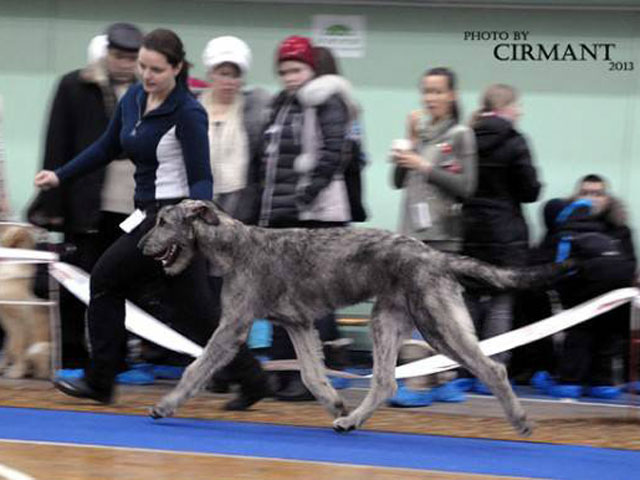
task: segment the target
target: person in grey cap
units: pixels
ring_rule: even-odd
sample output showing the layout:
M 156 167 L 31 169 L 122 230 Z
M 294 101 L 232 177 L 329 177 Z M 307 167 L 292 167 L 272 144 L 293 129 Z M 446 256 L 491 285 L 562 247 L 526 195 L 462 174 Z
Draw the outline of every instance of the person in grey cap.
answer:
M 126 23 L 114 23 L 105 30 L 106 41 L 91 42 L 90 62 L 83 68 L 71 71 L 62 77 L 57 87 L 51 106 L 44 148 L 43 168 L 53 170 L 62 166 L 99 138 L 106 129 L 118 100 L 135 81 L 137 58 L 143 35 L 136 26 Z M 28 218 L 33 223 L 53 231 L 62 232 L 71 253 L 67 261 L 89 272 L 102 253 L 122 232 L 117 225 L 133 211 L 134 167 L 130 160 L 122 158 L 76 182 L 71 182 L 58 189 L 41 192 L 29 207 Z M 87 359 L 85 343 L 84 306 L 63 290 L 61 301 L 63 368 L 82 368 Z

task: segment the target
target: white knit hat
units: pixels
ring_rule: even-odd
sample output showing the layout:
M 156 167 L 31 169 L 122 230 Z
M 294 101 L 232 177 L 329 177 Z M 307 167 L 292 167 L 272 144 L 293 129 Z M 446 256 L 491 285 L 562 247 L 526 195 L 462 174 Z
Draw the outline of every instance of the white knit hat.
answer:
M 92 38 L 88 46 L 87 51 L 87 60 L 89 64 L 95 63 L 98 61 L 103 59 L 107 54 L 108 39 L 106 34 L 101 34 L 103 35 L 98 35 Z
M 237 65 L 240 70 L 242 75 L 245 75 L 249 69 L 251 61 L 251 52 L 247 44 L 239 38 L 232 36 L 221 36 L 210 40 L 203 51 L 202 58 L 205 67 L 210 70 L 223 63 L 227 62 Z

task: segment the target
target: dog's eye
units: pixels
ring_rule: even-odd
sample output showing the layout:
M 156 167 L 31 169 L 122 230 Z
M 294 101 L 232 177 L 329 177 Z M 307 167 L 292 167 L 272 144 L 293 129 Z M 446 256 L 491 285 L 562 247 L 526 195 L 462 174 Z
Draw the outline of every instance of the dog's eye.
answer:
M 158 220 L 158 226 L 164 226 L 166 223 L 167 222 L 163 219 L 165 218 L 160 217 Z

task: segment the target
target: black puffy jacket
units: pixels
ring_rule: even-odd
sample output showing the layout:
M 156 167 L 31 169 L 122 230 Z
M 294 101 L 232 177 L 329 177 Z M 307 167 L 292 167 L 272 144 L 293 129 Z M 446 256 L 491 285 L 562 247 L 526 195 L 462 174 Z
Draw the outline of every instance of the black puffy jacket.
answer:
M 280 226 L 295 225 L 300 219 L 300 211 L 317 197 L 319 193 L 331 183 L 336 173 L 344 169 L 344 154 L 349 117 L 346 105 L 337 94 L 331 96 L 321 106 L 315 107 L 318 131 L 318 147 L 315 167 L 312 172 L 310 184 L 300 189 L 301 174 L 295 162 L 303 152 L 304 108 L 297 96 L 283 92 L 273 101 L 271 118 L 264 134 L 264 152 L 261 166 L 260 177 L 262 181 L 262 200 L 260 218 L 260 224 L 267 226 Z
M 509 266 L 520 266 L 526 264 L 529 238 L 527 225 L 522 213 L 521 204 L 536 201 L 541 188 L 526 140 L 508 121 L 498 116 L 493 115 L 480 117 L 474 127 L 478 152 L 478 184 L 474 196 L 463 203 L 464 240 L 463 247 L 464 254 L 498 265 Z

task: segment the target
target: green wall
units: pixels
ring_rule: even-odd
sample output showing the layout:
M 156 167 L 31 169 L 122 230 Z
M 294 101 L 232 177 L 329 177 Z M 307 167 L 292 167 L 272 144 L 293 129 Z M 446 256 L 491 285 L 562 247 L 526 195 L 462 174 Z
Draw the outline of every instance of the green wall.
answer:
M 4 98 L 4 131 L 8 161 L 9 188 L 14 209 L 20 213 L 32 194 L 31 180 L 41 161 L 41 147 L 49 100 L 58 76 L 84 64 L 87 41 L 112 21 L 127 20 L 149 29 L 161 26 L 173 28 L 184 40 L 197 77 L 204 75 L 199 56 L 209 38 L 223 34 L 235 34 L 245 39 L 252 47 L 255 59 L 249 81 L 276 90 L 272 61 L 276 43 L 291 33 L 310 34 L 312 14 L 361 14 L 367 18 L 366 57 L 359 59 L 342 59 L 344 74 L 352 81 L 364 111 L 367 147 L 372 161 L 366 173 L 368 205 L 372 214 L 369 225 L 391 229 L 396 227 L 400 195 L 390 187 L 387 153 L 391 139 L 404 135 L 405 118 L 408 111 L 418 106 L 417 81 L 424 68 L 441 65 L 451 66 L 459 75 L 462 109 L 467 116 L 475 108 L 481 90 L 491 82 L 512 83 L 522 91 L 525 114 L 520 127 L 529 136 L 545 186 L 543 198 L 567 194 L 579 176 L 594 171 L 608 176 L 615 191 L 629 203 L 633 225 L 640 221 L 640 199 L 633 194 L 635 185 L 640 185 L 640 168 L 635 160 L 640 151 L 636 130 L 640 119 L 637 72 L 611 72 L 607 61 L 561 62 L 500 62 L 493 57 L 494 41 L 464 42 L 464 31 L 529 31 L 529 44 L 615 43 L 612 59 L 632 62 L 640 69 L 638 54 L 639 13 L 631 11 L 592 11 L 524 9 L 391 7 L 375 6 L 368 7 L 200 1 L 137 0 L 123 1 L 28 0 L 23 2 L 0 0 L 0 93 Z M 537 231 L 538 203 L 528 210 Z

